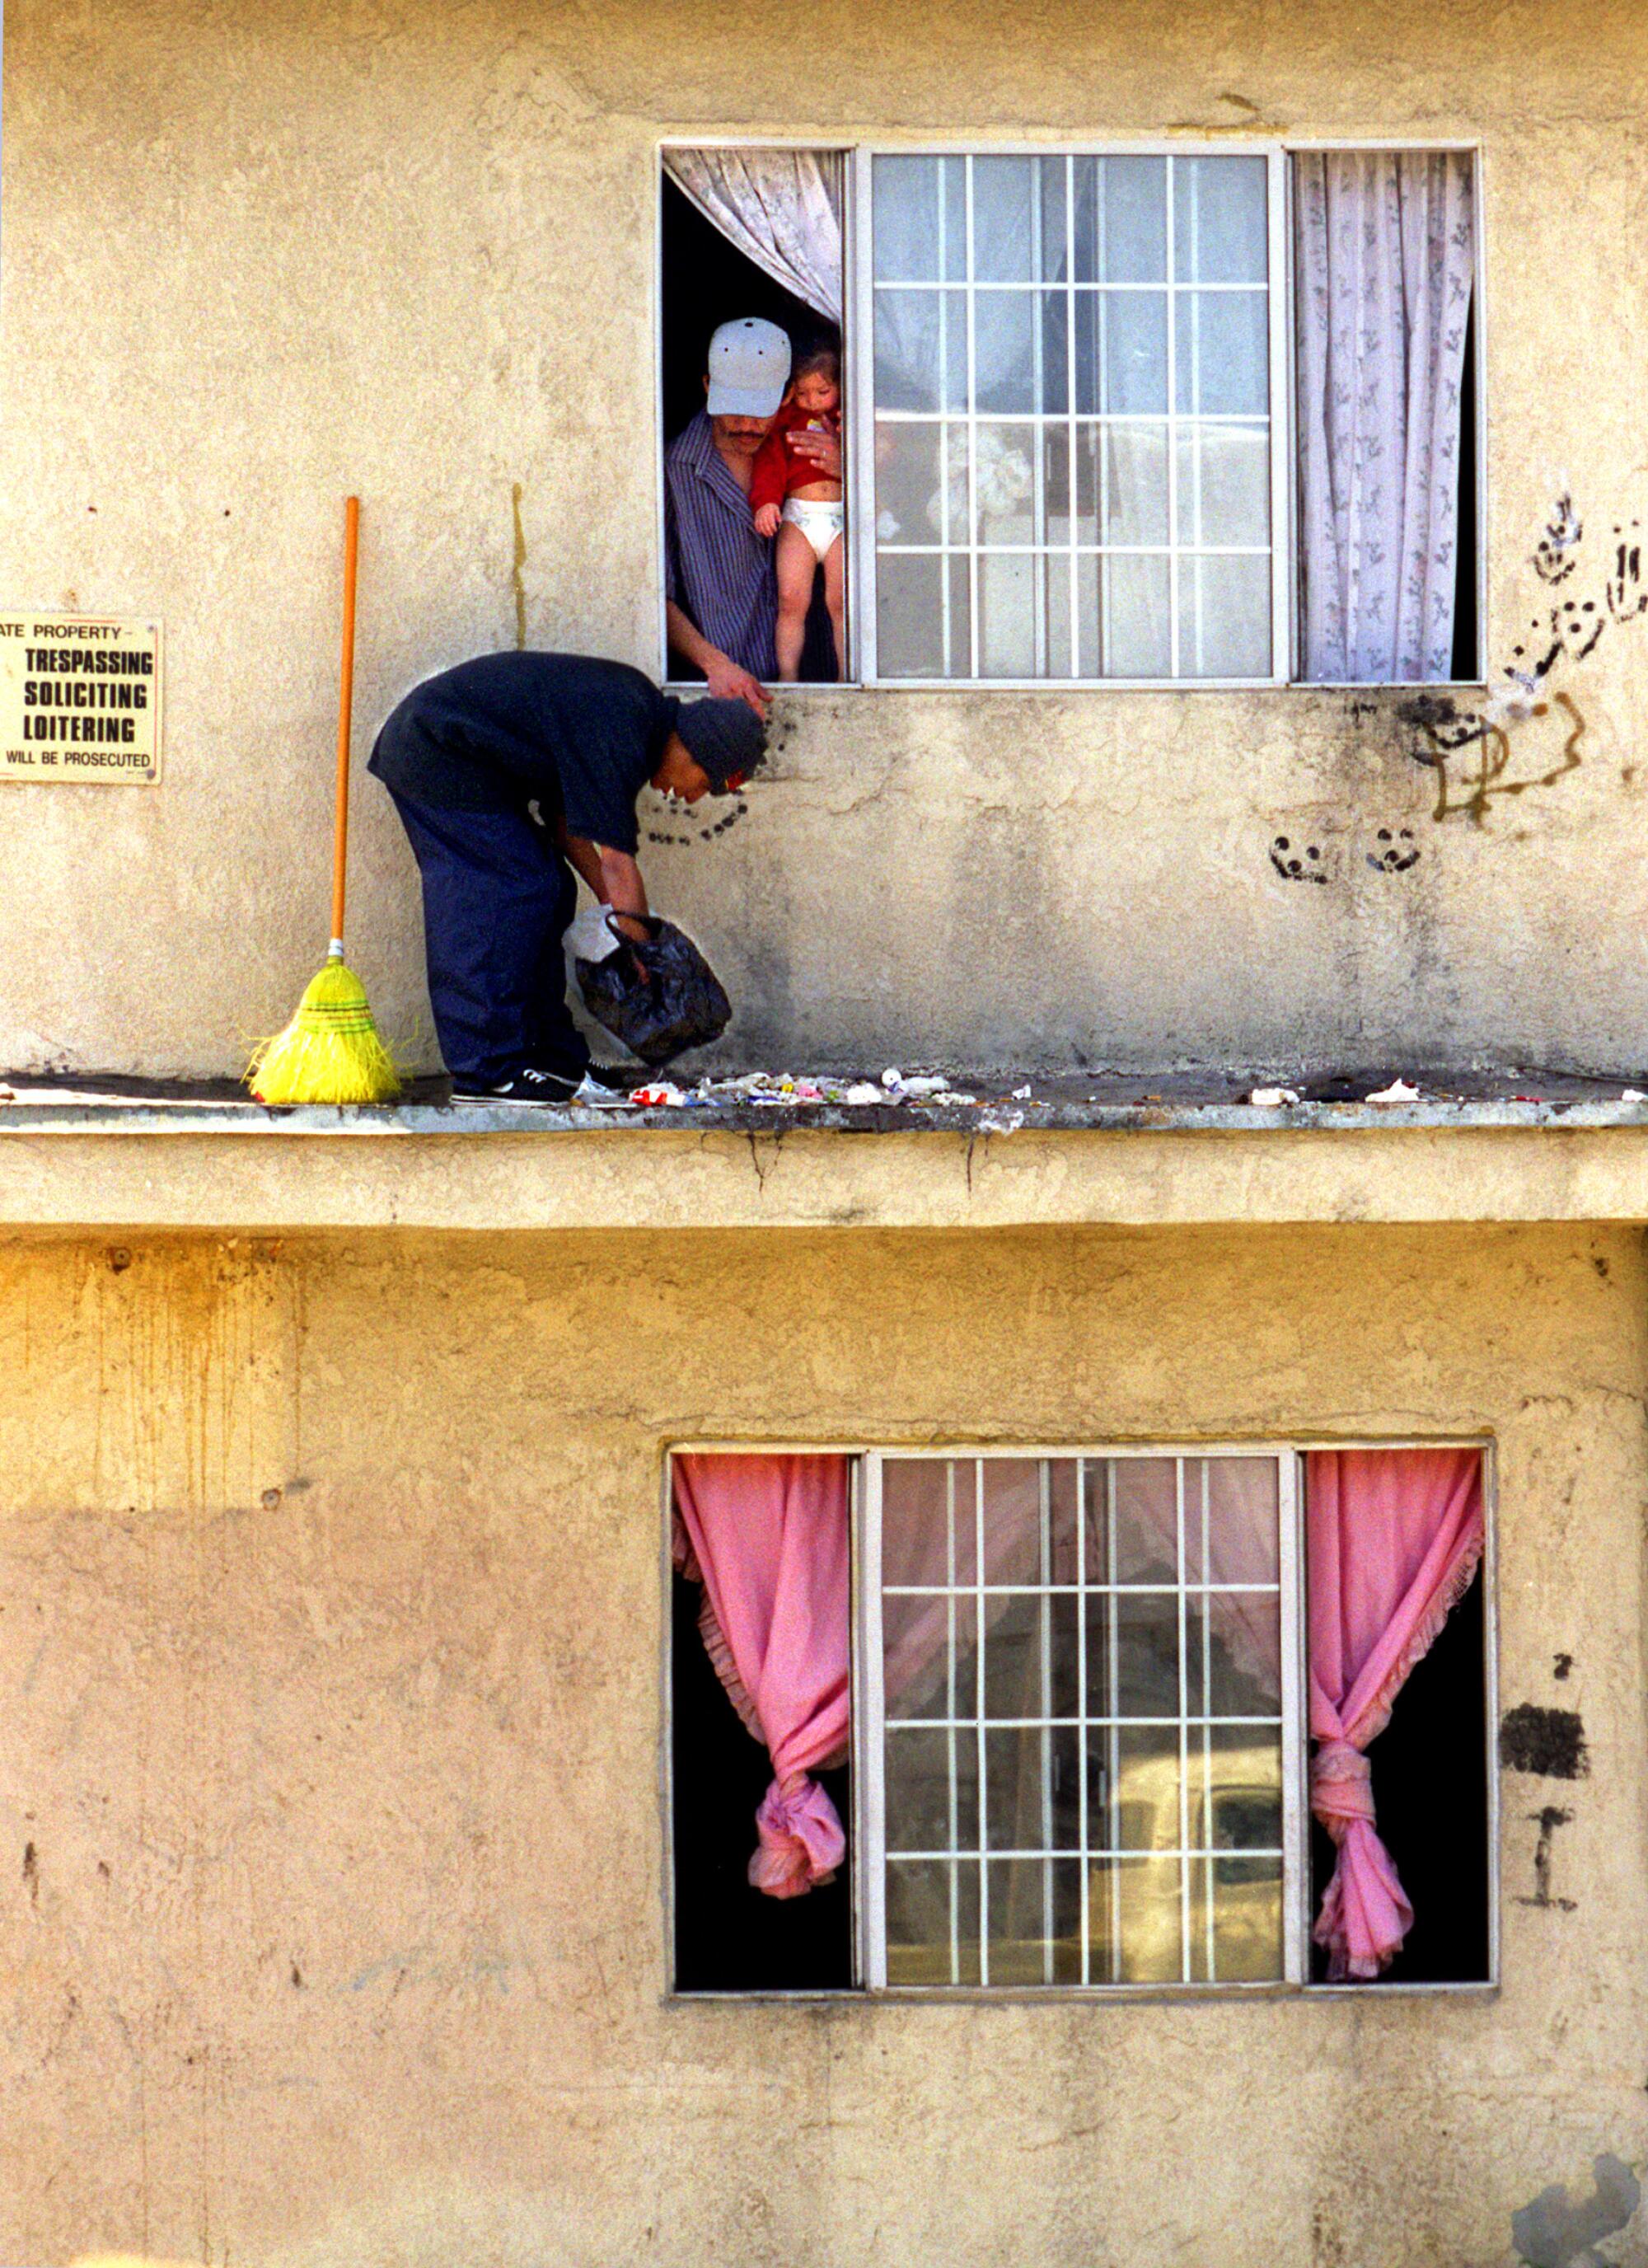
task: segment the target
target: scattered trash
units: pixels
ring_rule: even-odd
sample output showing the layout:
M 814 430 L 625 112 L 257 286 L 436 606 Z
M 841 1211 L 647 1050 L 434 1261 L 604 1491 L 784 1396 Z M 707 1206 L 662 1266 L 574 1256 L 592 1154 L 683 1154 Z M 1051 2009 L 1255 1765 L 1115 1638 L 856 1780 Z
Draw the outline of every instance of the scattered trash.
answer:
M 14 1091 L 9 1086 L 0 1085 L 0 1101 L 13 1101 L 17 1099 Z
M 1299 1103 L 1301 1098 L 1297 1091 L 1284 1087 L 1265 1087 L 1253 1089 L 1247 1099 L 1251 1107 L 1264 1108 L 1276 1108 Z
M 1420 1089 L 1398 1077 L 1387 1088 L 1372 1093 L 1365 1098 L 1367 1102 L 1379 1104 L 1410 1102 L 1420 1099 Z
M 842 1100 L 849 1106 L 858 1107 L 882 1102 L 886 1098 L 882 1089 L 866 1081 L 860 1081 L 848 1087 Z
M 1027 1083 L 1012 1090 L 1012 1099 L 1016 1101 L 1027 1101 L 1031 1099 L 1033 1092 L 1032 1086 Z
M 1638 1102 L 1648 1101 L 1648 1094 L 1631 1087 L 1625 1087 L 1619 1099 L 1623 1102 Z
M 881 1076 L 881 1086 L 888 1091 L 896 1091 L 904 1087 L 905 1082 L 901 1071 L 894 1067 L 888 1067 Z
M 665 1081 L 641 1086 L 630 1091 L 628 1100 L 632 1106 L 639 1108 L 677 1108 L 685 1106 L 687 1098 L 682 1090 L 670 1082 Z

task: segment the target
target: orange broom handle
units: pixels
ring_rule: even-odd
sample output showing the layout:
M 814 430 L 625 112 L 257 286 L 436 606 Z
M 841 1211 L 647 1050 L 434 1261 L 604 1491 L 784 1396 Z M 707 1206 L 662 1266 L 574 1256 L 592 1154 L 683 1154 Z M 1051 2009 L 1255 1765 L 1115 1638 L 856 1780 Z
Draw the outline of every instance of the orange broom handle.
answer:
M 354 665 L 359 499 L 352 495 L 346 500 L 343 605 L 335 828 L 335 846 L 330 958 L 342 960 L 345 908 L 349 795 Z

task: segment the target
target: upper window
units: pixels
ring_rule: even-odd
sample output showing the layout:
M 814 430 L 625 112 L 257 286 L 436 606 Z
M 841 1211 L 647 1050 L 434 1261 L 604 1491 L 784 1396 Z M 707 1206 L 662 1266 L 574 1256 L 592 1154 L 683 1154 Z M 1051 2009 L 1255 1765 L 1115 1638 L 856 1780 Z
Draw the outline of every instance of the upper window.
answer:
M 1273 386 L 1268 163 L 1263 157 L 1057 156 L 877 156 L 872 160 L 876 674 L 887 678 L 1087 679 L 1269 678 L 1276 630 L 1270 472 Z
M 1477 202 L 1475 160 L 1468 151 L 838 151 L 721 147 L 665 151 L 662 225 L 665 619 L 671 674 L 751 695 L 754 679 L 933 684 L 1403 683 L 1476 680 L 1480 669 Z

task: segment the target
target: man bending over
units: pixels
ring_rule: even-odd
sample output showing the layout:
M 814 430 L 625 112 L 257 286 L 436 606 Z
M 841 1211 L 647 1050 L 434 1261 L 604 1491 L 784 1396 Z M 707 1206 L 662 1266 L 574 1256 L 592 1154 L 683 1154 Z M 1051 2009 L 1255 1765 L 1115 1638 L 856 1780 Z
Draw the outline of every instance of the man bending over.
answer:
M 424 681 L 406 696 L 382 726 L 368 766 L 390 791 L 422 873 L 429 990 L 437 1034 L 456 1098 L 558 1104 L 618 1099 L 588 1077 L 589 1050 L 566 1005 L 563 939 L 576 907 L 575 868 L 601 904 L 622 917 L 649 912 L 636 853 L 636 794 L 648 782 L 689 802 L 738 788 L 763 759 L 765 727 L 754 708 L 737 697 L 683 703 L 663 694 L 639 670 L 607 659 L 552 652 L 512 652 L 478 657 Z M 646 935 L 638 922 L 617 924 L 636 940 Z

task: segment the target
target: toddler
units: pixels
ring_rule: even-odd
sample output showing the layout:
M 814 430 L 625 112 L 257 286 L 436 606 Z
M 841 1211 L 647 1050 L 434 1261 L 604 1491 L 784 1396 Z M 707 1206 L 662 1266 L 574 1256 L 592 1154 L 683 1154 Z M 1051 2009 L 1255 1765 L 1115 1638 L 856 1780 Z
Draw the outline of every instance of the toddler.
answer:
M 806 620 L 817 568 L 823 568 L 826 601 L 832 622 L 838 680 L 844 669 L 843 600 L 843 492 L 841 479 L 821 477 L 816 460 L 794 445 L 795 437 L 812 432 L 840 440 L 839 357 L 834 347 L 820 346 L 800 356 L 773 424 L 754 461 L 749 494 L 755 530 L 765 538 L 777 537 L 776 558 L 778 609 L 776 640 L 779 679 L 792 683 L 798 676 Z

